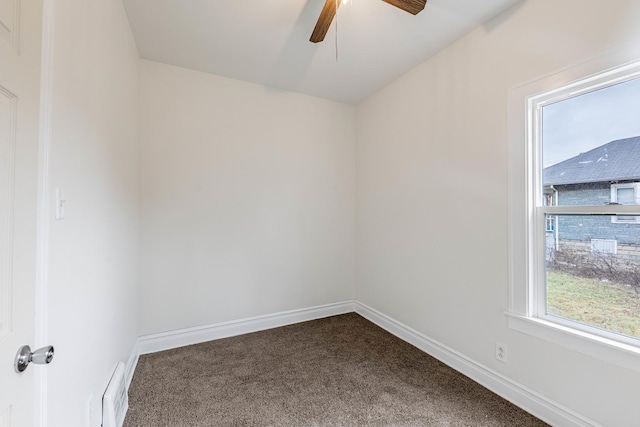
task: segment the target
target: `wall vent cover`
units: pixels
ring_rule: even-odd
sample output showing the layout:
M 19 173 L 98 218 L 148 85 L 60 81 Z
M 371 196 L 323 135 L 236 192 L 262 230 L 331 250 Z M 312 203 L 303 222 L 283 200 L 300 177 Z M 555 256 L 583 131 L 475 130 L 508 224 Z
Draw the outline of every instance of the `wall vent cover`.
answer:
M 591 252 L 610 254 L 617 255 L 617 240 L 607 239 L 591 239 Z
M 122 427 L 128 408 L 128 397 L 125 382 L 125 367 L 123 362 L 119 362 L 113 374 L 103 398 L 102 427 Z

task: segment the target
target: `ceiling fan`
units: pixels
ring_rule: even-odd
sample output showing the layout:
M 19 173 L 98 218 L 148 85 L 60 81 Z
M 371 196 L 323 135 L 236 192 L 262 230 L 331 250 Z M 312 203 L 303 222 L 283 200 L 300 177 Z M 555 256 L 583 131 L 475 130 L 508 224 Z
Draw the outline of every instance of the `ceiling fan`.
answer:
M 311 42 L 316 43 L 323 41 L 333 20 L 337 10 L 342 2 L 341 0 L 326 0 L 325 4 L 319 17 L 310 39 Z M 405 11 L 415 15 L 422 11 L 425 7 L 427 0 L 382 0 L 387 3 L 397 7 Z

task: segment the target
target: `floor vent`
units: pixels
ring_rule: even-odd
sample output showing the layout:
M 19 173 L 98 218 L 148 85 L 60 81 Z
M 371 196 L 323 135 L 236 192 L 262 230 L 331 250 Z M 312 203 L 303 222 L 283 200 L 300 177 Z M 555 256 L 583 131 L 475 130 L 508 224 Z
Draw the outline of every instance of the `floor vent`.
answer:
M 122 427 L 124 422 L 125 416 L 128 409 L 128 397 L 125 382 L 125 367 L 123 362 L 119 362 L 114 372 L 103 398 L 102 427 Z

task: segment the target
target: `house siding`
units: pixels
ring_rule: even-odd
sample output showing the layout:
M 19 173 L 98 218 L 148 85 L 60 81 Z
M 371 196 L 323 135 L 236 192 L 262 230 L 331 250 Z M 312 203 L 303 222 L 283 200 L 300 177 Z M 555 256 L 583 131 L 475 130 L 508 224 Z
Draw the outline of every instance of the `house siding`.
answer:
M 640 244 L 640 224 L 612 223 L 610 216 L 586 216 L 558 216 L 558 239 L 563 240 L 589 241 L 593 239 L 615 239 L 620 244 Z M 555 188 L 558 192 L 558 206 L 583 206 L 588 205 L 601 206 L 611 201 L 611 185 L 607 183 L 591 183 L 561 186 Z
M 580 206 L 591 205 L 600 206 L 610 202 L 611 200 L 611 195 L 610 191 L 611 185 L 608 183 L 588 183 L 586 184 L 581 184 L 562 186 L 557 186 L 555 190 L 558 190 L 558 205 L 563 206 Z

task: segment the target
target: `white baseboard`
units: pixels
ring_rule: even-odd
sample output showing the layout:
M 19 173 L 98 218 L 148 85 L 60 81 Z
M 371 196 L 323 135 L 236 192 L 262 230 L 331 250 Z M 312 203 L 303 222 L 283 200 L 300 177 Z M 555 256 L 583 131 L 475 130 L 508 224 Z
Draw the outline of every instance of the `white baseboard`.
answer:
M 126 389 L 128 390 L 130 386 L 140 355 L 138 342 L 136 342 L 132 350 L 131 354 L 126 363 L 125 368 L 125 375 Z
M 601 425 L 550 399 L 526 387 L 448 347 L 389 317 L 359 302 L 355 302 L 355 311 L 365 318 L 451 367 L 467 376 L 493 392 L 553 426 L 564 427 L 602 427 Z
M 351 312 L 355 312 L 354 300 L 302 309 L 289 311 L 203 326 L 143 336 L 139 337 L 138 344 L 138 354 L 147 354 L 185 346 L 269 329 L 307 321 Z

